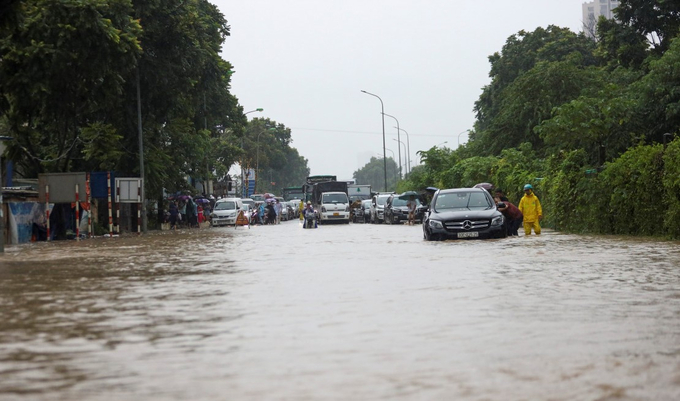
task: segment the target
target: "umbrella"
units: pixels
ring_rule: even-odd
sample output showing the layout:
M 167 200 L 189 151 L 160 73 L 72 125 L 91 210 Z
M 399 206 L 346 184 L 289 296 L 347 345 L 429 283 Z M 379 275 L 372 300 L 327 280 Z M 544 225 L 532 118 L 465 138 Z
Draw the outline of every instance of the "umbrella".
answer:
M 265 199 L 270 198 L 275 198 L 275 195 L 270 193 L 265 193 L 264 196 Z
M 428 187 L 424 189 L 428 192 L 433 192 L 433 193 L 439 190 L 438 188 L 434 187 Z
M 187 195 L 181 195 L 176 198 L 179 200 L 184 200 L 191 199 L 191 196 Z
M 413 191 L 407 191 L 397 197 L 400 199 L 405 200 L 409 200 L 411 196 L 416 197 L 416 198 L 420 196 L 419 195 L 417 192 Z
M 267 198 L 266 201 L 268 203 L 273 203 L 277 200 L 273 198 Z
M 474 188 L 481 188 L 489 191 L 493 189 L 494 188 L 493 184 L 489 183 L 479 183 L 475 185 Z
M 200 199 L 195 199 L 195 202 L 198 203 L 204 203 L 202 204 L 210 203 L 210 200 L 203 198 L 198 198 Z

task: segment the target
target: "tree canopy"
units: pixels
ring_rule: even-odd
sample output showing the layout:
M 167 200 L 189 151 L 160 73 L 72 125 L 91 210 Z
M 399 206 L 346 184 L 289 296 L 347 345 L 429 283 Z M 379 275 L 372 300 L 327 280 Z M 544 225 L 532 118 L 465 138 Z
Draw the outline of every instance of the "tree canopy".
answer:
M 16 163 L 16 173 L 32 179 L 45 172 L 114 170 L 121 176 L 137 176 L 140 172 L 139 121 L 138 106 L 141 113 L 147 197 L 159 198 L 165 189 L 171 192 L 188 189 L 187 178 L 224 180 L 232 164 L 252 155 L 246 154 L 259 123 L 249 124 L 237 99 L 231 92 L 230 83 L 235 68 L 220 56 L 223 43 L 230 34 L 230 27 L 216 6 L 205 0 L 27 0 L 2 2 L 0 13 L 0 131 L 16 139 L 8 143 L 8 157 Z M 267 120 L 275 129 L 271 140 L 262 140 L 262 167 L 277 171 L 272 175 L 278 183 L 302 182 L 308 171 L 305 160 L 291 146 L 290 130 Z

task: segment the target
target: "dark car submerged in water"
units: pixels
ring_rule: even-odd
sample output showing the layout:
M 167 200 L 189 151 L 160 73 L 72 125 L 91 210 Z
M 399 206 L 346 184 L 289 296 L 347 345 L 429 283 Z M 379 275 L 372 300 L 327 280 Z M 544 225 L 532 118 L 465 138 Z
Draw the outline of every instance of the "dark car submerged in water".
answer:
M 503 238 L 507 235 L 504 226 L 504 217 L 497 209 L 493 199 L 487 190 L 479 188 L 442 189 L 435 193 L 430 205 L 423 218 L 423 233 L 426 240 L 462 239 L 469 238 Z

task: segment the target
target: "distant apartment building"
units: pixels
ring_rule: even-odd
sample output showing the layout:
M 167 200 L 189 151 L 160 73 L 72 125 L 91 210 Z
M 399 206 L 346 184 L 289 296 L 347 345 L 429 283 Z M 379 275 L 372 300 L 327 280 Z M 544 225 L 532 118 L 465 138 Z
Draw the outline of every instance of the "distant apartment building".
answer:
M 583 22 L 583 31 L 588 37 L 595 38 L 597 21 L 601 15 L 609 19 L 615 18 L 613 11 L 619 4 L 619 0 L 594 0 L 582 4 Z

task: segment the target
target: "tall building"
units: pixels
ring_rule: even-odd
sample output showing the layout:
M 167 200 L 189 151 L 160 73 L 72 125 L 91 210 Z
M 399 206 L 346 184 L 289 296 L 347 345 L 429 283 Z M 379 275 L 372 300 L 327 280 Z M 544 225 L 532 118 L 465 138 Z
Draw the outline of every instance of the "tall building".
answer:
M 582 4 L 583 22 L 583 30 L 586 35 L 594 39 L 596 34 L 597 21 L 601 15 L 609 19 L 615 18 L 613 11 L 619 4 L 619 0 L 593 0 L 593 1 Z

